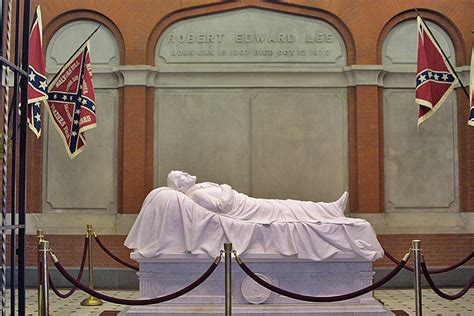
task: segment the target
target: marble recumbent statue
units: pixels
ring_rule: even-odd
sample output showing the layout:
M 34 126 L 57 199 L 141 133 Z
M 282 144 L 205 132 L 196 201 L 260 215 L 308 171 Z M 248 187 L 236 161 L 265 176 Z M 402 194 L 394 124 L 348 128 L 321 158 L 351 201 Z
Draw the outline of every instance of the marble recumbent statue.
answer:
M 269 282 L 292 292 L 316 296 L 328 296 L 349 293 L 372 284 L 373 275 L 372 262 L 383 256 L 383 251 L 370 224 L 366 220 L 344 217 L 344 210 L 348 197 L 346 192 L 336 201 L 331 203 L 288 200 L 255 199 L 233 190 L 229 185 L 204 182 L 196 184 L 196 177 L 183 172 L 173 171 L 168 175 L 168 186 L 152 190 L 145 199 L 141 210 L 124 244 L 134 250 L 130 256 L 139 263 L 140 297 L 147 298 L 164 295 L 186 286 L 201 275 L 223 247 L 224 242 L 232 242 L 234 250 Z M 263 312 L 249 304 L 265 304 L 272 315 L 337 315 L 394 316 L 369 293 L 340 303 L 317 303 L 317 309 L 314 304 L 295 300 L 269 291 L 256 283 L 238 269 L 232 271 L 232 293 L 233 315 L 255 315 Z M 132 316 L 153 315 L 199 315 L 222 314 L 224 301 L 224 273 L 222 264 L 209 279 L 191 292 L 172 301 L 151 307 L 133 306 L 123 311 L 120 315 Z
M 189 253 L 194 254 L 206 254 L 213 258 L 222 247 L 224 242 L 232 242 L 236 250 L 241 254 L 267 254 L 289 256 L 317 261 L 329 261 L 334 259 L 374 261 L 383 256 L 383 251 L 370 224 L 365 220 L 345 217 L 344 212 L 349 195 L 345 191 L 337 201 L 328 203 L 292 200 L 261 199 L 253 198 L 238 192 L 225 183 L 221 185 L 209 182 L 196 183 L 196 177 L 181 171 L 171 171 L 168 176 L 167 187 L 158 188 L 151 191 L 144 202 L 141 210 L 124 244 L 146 258 L 169 254 Z
M 331 203 L 291 200 L 289 199 L 285 200 L 253 198 L 232 189 L 229 185 L 225 184 L 220 185 L 212 182 L 205 182 L 196 184 L 196 177 L 181 171 L 171 171 L 168 176 L 167 183 L 169 187 L 184 193 L 196 203 L 208 210 L 220 214 L 224 214 L 233 218 L 255 222 L 263 224 L 270 224 L 277 221 L 283 222 L 296 221 L 317 221 L 344 217 L 344 210 L 346 206 L 348 195 L 346 191 L 337 201 Z

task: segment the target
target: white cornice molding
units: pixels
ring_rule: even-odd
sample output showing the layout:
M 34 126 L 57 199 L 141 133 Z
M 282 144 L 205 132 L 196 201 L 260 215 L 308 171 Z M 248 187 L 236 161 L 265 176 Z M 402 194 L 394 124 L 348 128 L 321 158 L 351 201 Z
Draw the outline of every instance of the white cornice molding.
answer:
M 353 65 L 344 67 L 344 72 L 346 76 L 347 80 L 347 86 L 361 86 L 365 85 L 376 86 L 383 86 L 383 78 L 386 73 L 382 65 Z
M 244 66 L 240 68 L 236 67 L 205 69 L 201 69 L 189 67 L 177 67 L 173 69 L 169 67 L 160 70 L 157 75 L 154 86 L 158 88 L 212 87 L 220 87 L 224 88 L 239 87 L 303 87 L 326 88 L 344 88 L 350 86 L 372 85 L 377 86 L 383 86 L 383 78 L 386 73 L 382 65 L 353 65 L 342 68 L 342 67 L 315 68 L 310 67 L 302 68 L 298 67 L 288 68 L 277 67 L 273 69 L 265 68 L 260 71 L 255 67 L 248 68 Z
M 280 87 L 284 85 L 290 87 L 318 87 L 325 88 L 330 87 L 339 88 L 368 85 L 389 88 L 415 88 L 415 79 L 416 65 L 356 65 L 342 67 L 303 67 L 299 66 L 289 67 L 276 66 L 260 68 L 256 65 L 251 66 L 245 65 L 208 68 L 200 66 L 191 66 L 187 67 L 177 66 L 156 67 L 148 65 L 124 65 L 113 67 L 93 66 L 93 74 L 95 88 L 102 89 L 110 89 L 127 86 L 141 86 L 161 88 L 198 87 Z M 470 66 L 455 67 L 457 72 L 465 86 L 469 85 Z M 13 86 L 13 75 L 10 71 L 9 86 Z M 47 69 L 52 73 L 56 73 L 60 69 Z M 53 75 L 48 76 L 50 80 Z
M 384 68 L 386 73 L 383 84 L 384 88 L 410 88 L 414 89 L 416 82 L 415 78 L 416 76 L 416 64 L 410 65 L 389 65 Z M 464 85 L 467 86 L 469 82 L 469 66 L 464 66 L 460 67 L 455 67 L 456 72 L 459 76 Z
M 149 65 L 124 65 L 120 66 L 114 68 L 114 71 L 118 74 L 119 78 L 119 82 L 118 87 L 128 86 L 151 86 L 156 72 L 156 69 Z
M 54 235 L 80 235 L 86 233 L 86 224 L 92 224 L 95 232 L 99 234 L 114 235 L 127 235 L 131 228 L 138 214 L 97 213 L 77 212 L 69 212 L 65 213 L 28 213 L 26 216 L 26 234 L 31 235 L 35 235 L 37 229 L 43 229 L 45 234 Z M 10 218 L 8 213 L 7 219 L 9 223 Z
M 154 87 L 159 88 L 259 88 L 277 88 L 281 87 L 296 88 L 303 88 L 307 87 L 316 88 L 346 88 L 344 73 L 340 70 L 332 72 L 293 72 L 271 72 L 267 71 L 263 72 L 229 72 L 225 73 L 221 72 L 213 72 L 197 73 L 193 72 L 187 73 L 180 72 L 178 73 L 158 72 L 155 78 Z

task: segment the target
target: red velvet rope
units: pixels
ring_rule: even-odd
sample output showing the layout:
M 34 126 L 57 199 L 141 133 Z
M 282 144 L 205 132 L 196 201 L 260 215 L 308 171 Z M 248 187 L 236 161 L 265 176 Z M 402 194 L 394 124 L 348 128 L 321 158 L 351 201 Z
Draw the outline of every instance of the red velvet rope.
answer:
M 473 258 L 474 254 L 474 252 L 471 252 L 471 253 L 460 261 L 450 266 L 438 269 L 434 269 L 428 270 L 430 274 L 437 274 L 447 272 L 459 267 L 463 265 Z M 385 253 L 385 254 L 390 260 L 396 264 L 397 264 L 401 263 L 385 249 L 383 249 Z M 405 266 L 404 268 L 409 271 L 414 272 L 413 268 L 409 266 Z
M 205 281 L 214 271 L 217 267 L 221 258 L 219 256 L 211 265 L 205 273 L 195 281 L 189 285 L 184 288 L 177 291 L 173 293 L 158 297 L 147 299 L 132 300 L 128 299 L 124 299 L 112 297 L 96 291 L 83 284 L 79 282 L 72 276 L 66 271 L 59 261 L 56 261 L 54 264 L 61 274 L 71 283 L 75 286 L 88 294 L 100 299 L 106 301 L 117 304 L 126 305 L 147 305 L 160 303 L 174 299 L 187 293 L 195 288 Z
M 48 271 L 48 276 L 49 284 L 53 292 L 59 297 L 64 299 L 69 297 L 70 296 L 76 291 L 77 287 L 73 286 L 67 293 L 63 294 L 56 288 L 52 280 L 51 276 Z M 88 247 L 88 236 L 86 236 L 85 239 L 83 250 L 80 269 L 78 275 L 76 279 L 79 282 L 81 280 L 85 265 L 85 261 Z
M 463 295 L 467 293 L 469 289 L 473 286 L 474 282 L 474 275 L 472 275 L 469 281 L 459 293 L 451 295 L 445 293 L 440 290 L 434 283 L 432 279 L 424 261 L 423 260 L 420 264 L 421 268 L 424 273 L 425 278 L 432 289 L 437 295 L 445 299 L 450 300 L 455 300 L 461 298 Z
M 353 298 L 367 293 L 381 286 L 387 282 L 391 279 L 405 266 L 406 262 L 405 260 L 402 260 L 395 269 L 394 269 L 382 279 L 372 285 L 347 294 L 332 296 L 324 296 L 318 297 L 299 294 L 288 291 L 275 286 L 258 277 L 255 273 L 251 271 L 249 267 L 245 265 L 239 257 L 237 257 L 237 262 L 244 272 L 256 282 L 268 289 L 281 295 L 283 295 L 294 299 L 311 302 L 332 302 L 341 301 Z
M 104 252 L 117 262 L 125 266 L 134 270 L 139 271 L 139 268 L 129 263 L 128 263 L 121 259 L 116 256 L 107 249 L 100 240 L 98 236 L 96 235 L 94 236 L 97 243 Z

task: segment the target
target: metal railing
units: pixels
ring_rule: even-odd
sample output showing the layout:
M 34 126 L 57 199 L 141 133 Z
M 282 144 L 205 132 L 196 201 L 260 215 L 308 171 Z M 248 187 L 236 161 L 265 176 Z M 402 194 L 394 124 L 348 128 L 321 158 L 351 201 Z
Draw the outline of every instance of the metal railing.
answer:
M 1 302 L 1 309 L 2 315 L 6 315 L 6 277 L 7 231 L 10 231 L 10 315 L 25 315 L 26 309 L 25 267 L 26 257 L 26 152 L 27 114 L 20 116 L 20 131 L 18 139 L 18 113 L 19 107 L 18 103 L 20 87 L 24 92 L 21 97 L 21 104 L 23 108 L 27 108 L 27 101 L 29 44 L 30 0 L 0 0 L 0 23 L 2 27 L 0 31 L 0 105 L 3 109 L 1 160 L 2 158 L 2 215 L 0 228 L 1 232 L 1 271 L 0 276 L 2 297 Z M 7 225 L 7 199 L 10 195 L 10 223 Z M 13 84 L 12 90 L 8 81 L 10 70 L 13 74 Z M 18 288 L 18 307 L 16 303 L 15 288 Z M 14 93 L 10 104 L 10 88 Z M 8 182 L 9 166 L 11 176 Z M 12 120 L 12 128 L 10 128 L 10 116 Z M 13 39 L 11 30 L 15 30 Z M 11 156 L 11 167 L 9 163 L 9 156 Z M 13 45 L 14 54 L 11 54 Z M 14 60 L 10 57 L 14 55 Z
M 224 249 L 220 250 L 220 254 L 211 265 L 208 270 L 195 281 L 184 288 L 168 295 L 146 299 L 131 300 L 112 297 L 99 292 L 93 289 L 93 283 L 92 236 L 98 241 L 97 236 L 93 230 L 92 225 L 87 225 L 87 230 L 81 267 L 82 271 L 86 252 L 87 249 L 89 268 L 89 286 L 80 283 L 82 273 L 76 279 L 69 274 L 49 248 L 41 231 L 38 231 L 39 244 L 38 251 L 38 270 L 40 274 L 38 285 L 38 297 L 40 316 L 47 316 L 48 292 L 50 286 L 56 294 L 55 288 L 51 280 L 48 286 L 47 259 L 48 254 L 52 257 L 54 264 L 61 274 L 73 285 L 73 289 L 77 288 L 89 294 L 89 298 L 83 301 L 80 305 L 93 306 L 101 305 L 103 300 L 117 304 L 130 305 L 143 305 L 156 304 L 177 298 L 187 293 L 201 284 L 212 274 L 220 262 L 222 255 L 224 255 L 225 261 L 224 269 L 225 311 L 226 316 L 232 316 L 232 254 L 234 254 L 236 262 L 249 277 L 262 286 L 281 295 L 298 300 L 310 302 L 335 302 L 347 300 L 366 294 L 384 285 L 405 268 L 410 256 L 414 257 L 413 280 L 415 312 L 417 316 L 422 316 L 422 305 L 421 276 L 424 275 L 432 289 L 442 298 L 453 300 L 461 297 L 474 285 L 474 275 L 459 293 L 452 295 L 445 294 L 435 286 L 430 276 L 430 272 L 424 263 L 420 240 L 413 240 L 410 251 L 399 261 L 387 253 L 397 265 L 395 268 L 378 281 L 368 286 L 349 293 L 331 296 L 311 296 L 292 292 L 278 287 L 261 278 L 248 267 L 234 249 L 232 243 L 224 243 Z M 110 257 L 128 267 L 135 270 L 135 266 L 127 263 L 110 252 L 101 242 L 101 247 Z M 94 304 L 84 303 L 92 300 Z M 463 264 L 468 261 L 463 259 Z M 455 267 L 461 266 L 457 263 Z M 97 300 L 100 304 L 95 304 Z M 63 298 L 68 296 L 59 296 Z

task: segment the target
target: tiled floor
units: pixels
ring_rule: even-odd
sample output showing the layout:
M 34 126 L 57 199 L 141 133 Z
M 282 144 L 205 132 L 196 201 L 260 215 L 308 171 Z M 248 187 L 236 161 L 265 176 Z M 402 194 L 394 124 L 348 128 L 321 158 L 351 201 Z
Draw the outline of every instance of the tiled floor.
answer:
M 458 300 L 454 301 L 450 301 L 440 298 L 430 290 L 423 290 L 423 315 L 428 316 L 474 316 L 474 291 L 472 288 L 465 296 Z M 105 302 L 102 306 L 94 307 L 83 307 L 79 303 L 88 296 L 82 292 L 77 292 L 67 299 L 60 299 L 50 292 L 50 316 L 59 316 L 78 315 L 82 316 L 95 315 L 100 315 L 102 311 L 122 310 L 123 306 L 118 305 Z M 402 310 L 406 312 L 410 315 L 414 315 L 414 293 L 413 289 L 403 289 L 399 290 L 379 290 L 375 292 L 375 297 L 384 303 L 390 310 Z M 27 290 L 27 315 L 37 315 L 37 298 L 36 290 Z M 138 296 L 138 291 L 100 291 L 115 297 L 136 299 Z M 457 293 L 460 289 L 450 289 L 445 291 L 452 294 Z
M 441 298 L 431 290 L 426 289 L 422 291 L 423 316 L 474 316 L 474 289 L 472 289 L 461 298 L 455 301 L 451 301 Z M 410 315 L 415 315 L 414 302 L 414 289 L 403 289 L 401 290 L 381 290 L 375 291 L 375 297 L 384 303 L 390 310 L 402 310 L 406 312 Z M 443 292 L 451 294 L 457 293 L 462 289 L 443 289 Z

